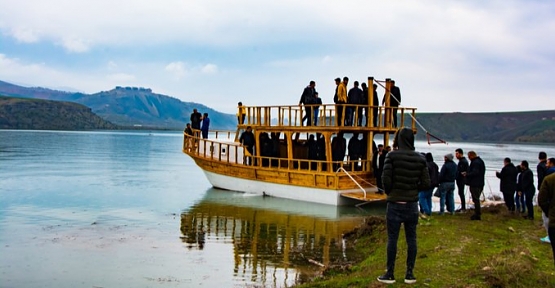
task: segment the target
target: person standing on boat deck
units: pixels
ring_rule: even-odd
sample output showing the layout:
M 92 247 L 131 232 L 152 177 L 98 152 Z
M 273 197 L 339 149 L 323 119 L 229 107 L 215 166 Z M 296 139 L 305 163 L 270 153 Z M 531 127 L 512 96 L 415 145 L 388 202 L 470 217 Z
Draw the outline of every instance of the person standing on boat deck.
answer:
M 543 212 L 548 215 L 548 235 L 549 239 L 555 239 L 555 173 L 553 173 L 544 177 L 538 197 L 538 204 Z M 552 252 L 555 261 L 555 241 L 551 241 Z
M 337 126 L 344 126 L 345 122 L 344 115 L 345 104 L 348 102 L 346 88 L 349 80 L 348 77 L 344 77 L 342 83 L 339 77 L 335 79 L 337 86 L 337 90 L 336 94 L 337 98 L 336 105 L 336 120 Z
M 246 115 L 246 110 L 242 103 L 243 102 L 238 102 L 238 110 L 237 114 L 238 124 L 244 124 Z
M 353 163 L 354 169 L 355 171 L 359 171 L 363 167 L 359 167 L 359 160 L 361 159 L 362 155 L 362 141 L 359 137 L 359 133 L 355 132 L 354 132 L 352 136 L 349 140 L 348 146 L 349 164 Z
M 388 236 L 387 249 L 387 272 L 376 279 L 380 282 L 390 284 L 395 282 L 394 274 L 397 251 L 397 245 L 401 224 L 404 225 L 407 248 L 407 255 L 406 270 L 404 282 L 408 284 L 415 283 L 417 278 L 413 275 L 417 253 L 417 228 L 419 216 L 418 201 L 418 192 L 428 188 L 430 185 L 430 179 L 425 159 L 418 153 L 414 151 L 414 134 L 412 130 L 407 128 L 402 128 L 395 133 L 394 144 L 397 149 L 387 154 L 385 161 L 382 179 L 387 197 L 386 223 Z
M 463 173 L 468 170 L 469 164 L 467 160 L 464 156 L 464 152 L 461 148 L 455 149 L 455 155 L 458 160 L 457 171 L 456 182 L 458 193 L 460 200 L 461 204 L 461 208 L 455 212 L 466 212 L 466 199 L 465 194 L 466 178 Z
M 533 198 L 534 198 L 536 188 L 534 186 L 534 177 L 533 173 L 529 168 L 529 163 L 525 160 L 523 160 L 520 165 L 521 171 L 520 175 L 518 177 L 517 187 L 517 191 L 525 196 L 526 207 L 528 211 L 528 215 L 522 217 L 526 219 L 533 220 L 534 218 Z
M 352 105 L 363 105 L 363 91 L 359 87 L 359 82 L 354 80 L 354 87 L 349 90 L 348 95 L 348 103 Z M 362 123 L 362 106 L 349 106 L 347 116 L 348 122 L 348 126 L 352 126 L 355 124 L 354 120 L 356 120 L 356 124 L 360 127 Z
M 307 126 L 311 126 L 312 124 L 312 107 L 310 106 L 306 106 L 309 105 L 314 104 L 315 82 L 316 81 L 310 81 L 308 86 L 304 88 L 304 89 L 299 102 L 299 106 L 304 105 L 305 114 L 301 121 L 301 125 L 306 119 L 307 121 L 306 127 Z
M 317 162 L 313 162 L 312 160 L 319 160 L 318 159 L 318 145 L 316 140 L 315 135 L 311 134 L 308 139 L 306 143 L 308 155 L 308 160 L 311 160 L 310 162 L 309 169 L 312 170 L 317 170 Z
M 251 126 L 247 126 L 246 131 L 244 131 L 241 135 L 239 139 L 239 142 L 243 145 L 250 155 L 249 156 L 245 155 L 245 164 L 249 165 L 253 165 L 253 160 L 252 156 L 254 156 L 255 137 L 252 131 L 252 127 Z
M 379 100 L 377 92 L 377 84 L 373 84 L 373 108 L 372 106 L 373 112 L 373 121 L 374 127 L 377 127 L 378 125 L 379 104 Z M 367 109 L 365 113 L 367 116 L 368 117 L 367 111 Z M 368 125 L 368 120 L 367 118 L 367 122 L 366 125 Z M 367 105 L 369 104 L 367 103 L 366 103 Z
M 398 86 L 395 86 L 395 81 L 391 80 L 390 101 L 390 107 L 392 107 L 393 127 L 398 127 L 397 118 L 397 112 L 399 105 L 400 107 L 401 99 L 401 94 L 400 90 Z M 385 95 L 383 100 L 382 101 L 384 105 L 385 103 Z
M 500 179 L 500 190 L 503 194 L 504 201 L 509 212 L 514 213 L 515 209 L 515 205 L 514 198 L 515 193 L 517 184 L 517 177 L 518 173 L 517 169 L 508 157 L 504 159 L 504 166 L 500 172 L 496 170 L 496 177 Z
M 337 163 L 333 163 L 333 170 L 334 172 L 338 170 L 342 165 L 345 155 L 347 146 L 346 145 L 346 140 L 344 136 L 343 132 L 338 132 L 338 133 L 333 139 L 331 143 L 332 155 L 332 160 Z
M 444 156 L 444 163 L 439 174 L 439 187 L 438 187 L 441 196 L 440 201 L 440 215 L 442 215 L 444 211 L 445 204 L 447 205 L 447 209 L 448 213 L 454 214 L 454 195 L 455 183 L 457 171 L 457 166 L 453 160 L 453 155 L 450 153 Z
M 203 140 L 208 138 L 208 134 L 210 122 L 210 120 L 208 116 L 208 113 L 204 113 L 202 119 L 202 123 L 201 130 Z
M 190 118 L 192 129 L 200 130 L 201 127 L 200 126 L 201 124 L 202 114 L 197 111 L 197 109 L 193 109 L 193 113 L 191 114 Z
M 319 109 L 322 104 L 322 101 L 320 97 L 319 99 L 319 95 L 318 92 L 314 92 L 314 103 L 312 103 L 316 106 L 313 106 L 313 113 L 314 121 L 313 119 L 314 126 L 316 126 L 318 125 Z
M 366 83 L 364 82 L 361 83 L 362 95 L 362 103 L 363 107 L 360 108 L 363 109 L 363 114 L 364 114 L 366 119 L 365 122 L 365 126 L 368 126 L 368 115 L 369 95 L 369 91 Z M 359 117 L 360 119 L 362 118 L 360 117 Z
M 466 178 L 467 184 L 470 188 L 470 191 L 475 208 L 474 213 L 471 217 L 471 220 L 481 220 L 481 208 L 480 197 L 482 193 L 485 183 L 485 173 L 486 169 L 484 161 L 477 155 L 475 151 L 468 151 L 468 157 L 471 161 L 467 172 L 463 172 L 463 174 Z
M 189 122 L 188 124 L 187 122 L 186 127 L 184 130 L 185 135 L 193 136 L 193 131 Z M 186 144 L 186 149 L 190 149 L 189 150 L 193 147 L 193 138 L 189 137 L 187 137 Z

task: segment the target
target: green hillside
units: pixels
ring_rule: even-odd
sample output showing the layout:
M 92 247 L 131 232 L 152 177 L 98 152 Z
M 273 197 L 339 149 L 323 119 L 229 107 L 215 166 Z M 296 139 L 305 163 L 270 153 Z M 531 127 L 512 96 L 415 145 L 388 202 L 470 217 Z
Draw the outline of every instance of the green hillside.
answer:
M 506 112 L 484 113 L 425 113 L 417 114 L 417 119 L 430 133 L 448 141 L 472 141 L 495 142 L 522 142 L 551 143 L 555 142 L 555 111 L 529 111 L 525 112 Z M 418 133 L 420 138 L 425 137 L 425 133 Z
M 25 98 L 33 98 L 75 102 L 90 107 L 92 111 L 106 120 L 118 125 L 127 126 L 139 126 L 162 129 L 182 129 L 189 120 L 191 112 L 195 108 L 202 113 L 208 113 L 211 120 L 211 129 L 227 130 L 236 128 L 236 117 L 232 114 L 221 113 L 202 104 L 191 102 L 184 102 L 176 98 L 160 94 L 153 93 L 151 89 L 134 87 L 117 87 L 109 91 L 103 91 L 95 94 L 73 93 L 60 91 L 39 87 L 24 87 L 0 81 L 0 95 Z
M 0 96 L 0 129 L 22 129 L 45 130 L 86 130 L 109 129 L 118 129 L 119 127 L 103 119 L 92 112 L 90 108 L 76 103 L 35 99 L 16 98 Z

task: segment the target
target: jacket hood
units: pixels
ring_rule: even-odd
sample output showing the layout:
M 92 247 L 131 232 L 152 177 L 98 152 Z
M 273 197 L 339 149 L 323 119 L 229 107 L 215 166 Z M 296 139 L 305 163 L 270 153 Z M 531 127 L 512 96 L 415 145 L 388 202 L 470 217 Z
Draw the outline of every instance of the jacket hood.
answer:
M 396 146 L 401 150 L 410 150 L 414 151 L 415 150 L 414 143 L 414 134 L 412 130 L 408 128 L 402 128 L 396 133 L 394 141 L 394 146 Z

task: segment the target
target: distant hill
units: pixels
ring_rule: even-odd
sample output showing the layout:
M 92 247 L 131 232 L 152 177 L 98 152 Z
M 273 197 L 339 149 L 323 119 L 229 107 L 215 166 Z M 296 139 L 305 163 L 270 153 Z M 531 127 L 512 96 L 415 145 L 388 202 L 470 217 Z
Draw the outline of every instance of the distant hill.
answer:
M 548 111 L 506 112 L 482 113 L 425 113 L 417 114 L 416 118 L 430 133 L 443 139 L 449 141 L 498 142 L 523 142 L 546 143 L 555 143 L 555 111 L 552 110 Z M 426 135 L 420 131 L 418 137 L 421 138 Z
M 169 129 L 182 129 L 189 120 L 190 115 L 195 107 L 201 113 L 208 113 L 211 120 L 211 129 L 234 129 L 236 125 L 236 115 L 222 113 L 201 104 L 190 102 L 185 102 L 169 96 L 153 93 L 151 89 L 134 87 L 118 87 L 114 89 L 93 94 L 76 93 L 66 92 L 37 87 L 24 87 L 0 81 L 0 94 L 8 96 L 44 99 L 75 102 L 90 107 L 94 113 L 115 124 L 125 126 L 139 126 Z
M 119 127 L 103 119 L 92 112 L 90 108 L 80 104 L 69 102 L 6 97 L 0 96 L 0 129 L 23 129 L 46 130 L 87 130 L 110 129 L 118 129 Z
M 114 89 L 93 94 L 66 92 L 37 87 L 33 88 L 24 87 L 0 81 L 0 95 L 74 102 L 85 105 L 103 119 L 118 125 L 130 127 L 140 125 L 144 128 L 177 129 L 183 129 L 184 124 L 188 122 L 190 114 L 195 107 L 200 111 L 209 113 L 211 120 L 211 129 L 235 129 L 236 125 L 235 115 L 221 113 L 201 104 L 190 102 L 185 102 L 169 96 L 153 93 L 150 89 L 133 87 L 118 87 Z M 502 142 L 518 142 L 555 143 L 555 111 L 529 111 L 525 112 L 465 113 L 417 113 L 417 120 L 431 133 L 447 141 Z M 420 131 L 417 136 L 421 139 L 425 137 L 425 133 L 418 127 Z M 26 121 L 23 117 L 19 121 Z

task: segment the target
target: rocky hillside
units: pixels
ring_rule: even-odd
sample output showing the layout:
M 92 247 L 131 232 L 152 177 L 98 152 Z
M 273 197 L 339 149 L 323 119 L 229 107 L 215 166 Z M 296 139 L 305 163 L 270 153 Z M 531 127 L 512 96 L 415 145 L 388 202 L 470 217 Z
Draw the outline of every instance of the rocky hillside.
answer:
M 86 130 L 109 129 L 118 129 L 119 127 L 103 119 L 92 112 L 90 108 L 76 103 L 34 99 L 16 98 L 0 96 L 0 129 L 22 129 L 45 130 Z

